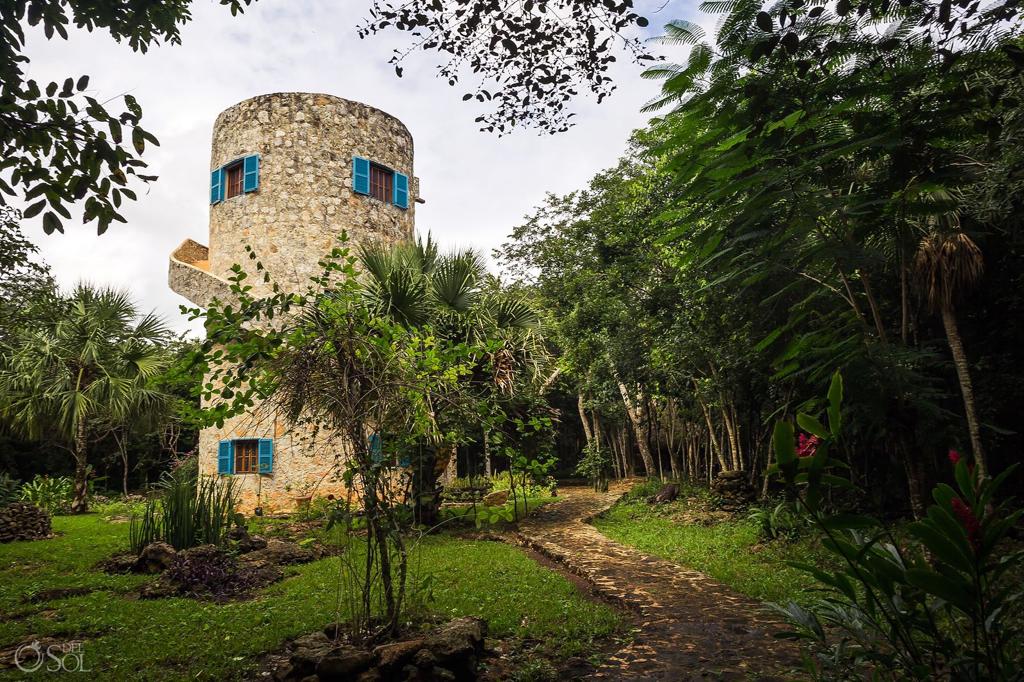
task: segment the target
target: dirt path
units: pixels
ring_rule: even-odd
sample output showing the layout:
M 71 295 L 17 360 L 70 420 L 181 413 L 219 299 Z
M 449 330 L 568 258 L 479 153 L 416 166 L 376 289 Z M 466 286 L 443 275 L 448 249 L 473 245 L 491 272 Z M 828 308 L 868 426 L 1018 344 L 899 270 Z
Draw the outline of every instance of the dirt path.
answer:
M 603 494 L 577 487 L 559 489 L 560 501 L 546 505 L 520 525 L 519 540 L 591 582 L 601 596 L 636 612 L 638 630 L 632 643 L 617 653 L 594 675 L 592 679 L 667 680 L 780 680 L 792 678 L 786 672 L 798 664 L 798 651 L 792 643 L 772 637 L 779 627 L 757 601 L 737 593 L 701 573 L 648 555 L 610 540 L 586 521 L 612 505 L 626 489 L 620 485 Z

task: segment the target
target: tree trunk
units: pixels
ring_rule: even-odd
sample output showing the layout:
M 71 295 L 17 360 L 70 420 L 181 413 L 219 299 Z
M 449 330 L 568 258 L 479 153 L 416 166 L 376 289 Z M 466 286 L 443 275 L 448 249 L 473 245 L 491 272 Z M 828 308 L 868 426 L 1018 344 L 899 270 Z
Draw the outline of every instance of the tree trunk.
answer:
M 578 395 L 577 407 L 588 446 L 593 441 L 593 434 L 587 417 L 585 411 L 584 398 L 581 392 Z
M 87 452 L 88 443 L 87 434 L 87 427 L 85 419 L 80 419 L 77 427 L 74 445 L 75 471 L 74 496 L 71 508 L 72 513 L 85 513 L 88 509 L 88 475 Z
M 865 292 L 879 339 L 884 343 L 888 343 L 886 331 L 882 320 L 881 313 L 874 295 L 870 280 L 866 272 L 862 270 L 859 273 L 863 288 Z
M 484 441 L 483 445 L 484 453 L 484 460 L 485 474 L 489 479 L 492 475 L 492 459 L 490 450 L 489 435 L 489 430 L 484 431 Z
M 942 310 L 942 319 L 954 361 L 961 389 L 977 475 L 979 479 L 987 477 L 987 468 L 980 435 L 980 423 L 977 415 L 972 383 L 970 375 L 968 362 L 959 333 L 955 312 L 951 306 L 944 306 Z
M 703 400 L 698 397 L 698 401 L 702 409 L 708 429 L 710 446 L 714 451 L 722 470 L 728 470 L 729 466 L 726 461 L 720 444 L 716 437 L 715 431 L 709 408 Z M 709 471 L 712 468 L 709 463 Z
M 635 437 L 645 469 L 646 477 L 653 477 L 657 475 L 656 466 L 647 439 L 644 427 L 644 417 L 642 412 L 643 408 L 634 406 L 624 382 L 617 381 L 626 412 L 633 427 Z

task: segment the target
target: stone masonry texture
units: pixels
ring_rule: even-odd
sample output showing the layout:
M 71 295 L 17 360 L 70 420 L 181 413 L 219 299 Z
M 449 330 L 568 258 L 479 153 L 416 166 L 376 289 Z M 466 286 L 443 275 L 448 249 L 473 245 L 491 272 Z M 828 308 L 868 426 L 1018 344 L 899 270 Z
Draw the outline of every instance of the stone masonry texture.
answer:
M 275 93 L 247 99 L 222 112 L 214 123 L 210 171 L 252 154 L 260 155 L 259 188 L 210 206 L 209 247 L 187 240 L 170 256 L 169 286 L 197 306 L 205 306 L 214 297 L 230 296 L 227 280 L 235 263 L 246 269 L 255 295 L 270 293 L 245 250 L 249 245 L 280 287 L 301 291 L 320 270 L 318 263 L 336 246 L 341 232 L 346 231 L 350 250 L 372 241 L 395 243 L 413 237 L 414 207 L 420 190 L 413 172 L 413 139 L 401 121 L 373 107 L 329 95 L 309 93 Z M 227 421 L 222 428 L 203 429 L 199 441 L 199 465 L 204 474 L 216 474 L 218 441 L 227 438 L 273 438 L 275 446 L 273 474 L 247 474 L 235 476 L 242 510 L 248 512 L 259 505 L 266 513 L 291 510 L 306 496 L 347 495 L 339 475 L 346 448 L 342 438 L 308 427 L 290 425 L 266 403 Z M 352 192 L 352 160 L 355 155 L 410 177 L 409 209 Z

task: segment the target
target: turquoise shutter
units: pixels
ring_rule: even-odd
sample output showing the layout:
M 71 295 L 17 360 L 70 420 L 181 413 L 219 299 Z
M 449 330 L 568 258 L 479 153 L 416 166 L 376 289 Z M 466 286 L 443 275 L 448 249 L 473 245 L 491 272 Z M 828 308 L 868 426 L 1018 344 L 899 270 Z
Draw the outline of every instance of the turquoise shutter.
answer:
M 356 193 L 365 194 L 370 194 L 370 163 L 368 159 L 357 157 L 353 157 L 353 188 Z
M 233 442 L 230 440 L 221 440 L 218 445 L 218 474 L 233 474 Z
M 268 474 L 273 472 L 273 452 L 274 451 L 273 440 L 268 438 L 261 438 L 258 442 L 258 470 L 260 474 Z
M 223 168 L 219 168 L 211 172 L 211 182 L 210 203 L 215 204 L 223 200 L 224 194 L 223 172 Z
M 381 436 L 377 433 L 373 433 L 369 438 L 369 447 L 373 463 L 374 462 L 380 462 L 383 458 Z
M 411 464 L 411 460 L 409 455 L 407 452 L 403 452 L 399 457 L 398 464 L 399 467 L 408 468 Z
M 394 188 L 393 192 L 394 196 L 393 203 L 397 206 L 403 209 L 407 209 L 409 204 L 408 177 L 402 173 L 394 172 Z
M 251 155 L 245 157 L 243 161 L 243 192 L 248 193 L 258 189 L 259 183 L 259 155 Z

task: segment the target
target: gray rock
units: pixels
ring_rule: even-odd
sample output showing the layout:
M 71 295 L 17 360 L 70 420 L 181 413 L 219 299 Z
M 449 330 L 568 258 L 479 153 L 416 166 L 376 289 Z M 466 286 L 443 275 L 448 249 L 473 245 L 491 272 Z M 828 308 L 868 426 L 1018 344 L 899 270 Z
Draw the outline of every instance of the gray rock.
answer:
M 505 505 L 509 498 L 509 490 L 501 490 L 489 493 L 483 497 L 483 502 L 484 506 L 492 507 L 496 507 Z
M 316 667 L 316 674 L 322 682 L 346 682 L 353 679 L 356 675 L 370 668 L 374 659 L 372 654 L 366 651 L 345 646 L 333 649 L 320 660 Z
M 486 632 L 486 624 L 482 619 L 471 617 L 463 617 L 454 620 L 440 627 L 427 638 L 426 646 L 437 658 L 442 663 L 452 660 L 476 655 L 482 652 L 484 639 Z
M 247 553 L 240 558 L 244 561 L 264 561 L 271 564 L 282 565 L 304 563 L 311 561 L 317 558 L 314 552 L 300 546 L 296 543 L 277 539 L 268 539 L 265 547 Z
M 290 658 L 290 663 L 293 669 L 293 678 L 299 678 L 314 673 L 319 662 L 324 657 L 334 648 L 334 644 L 323 632 L 316 632 L 297 638 L 292 644 L 292 654 Z
M 144 548 L 135 562 L 132 568 L 133 572 L 139 573 L 154 574 L 162 572 L 171 566 L 177 556 L 177 552 L 169 544 L 162 542 L 154 542 Z
M 379 666 L 385 673 L 399 670 L 414 658 L 424 645 L 423 638 L 380 645 L 372 651 Z

